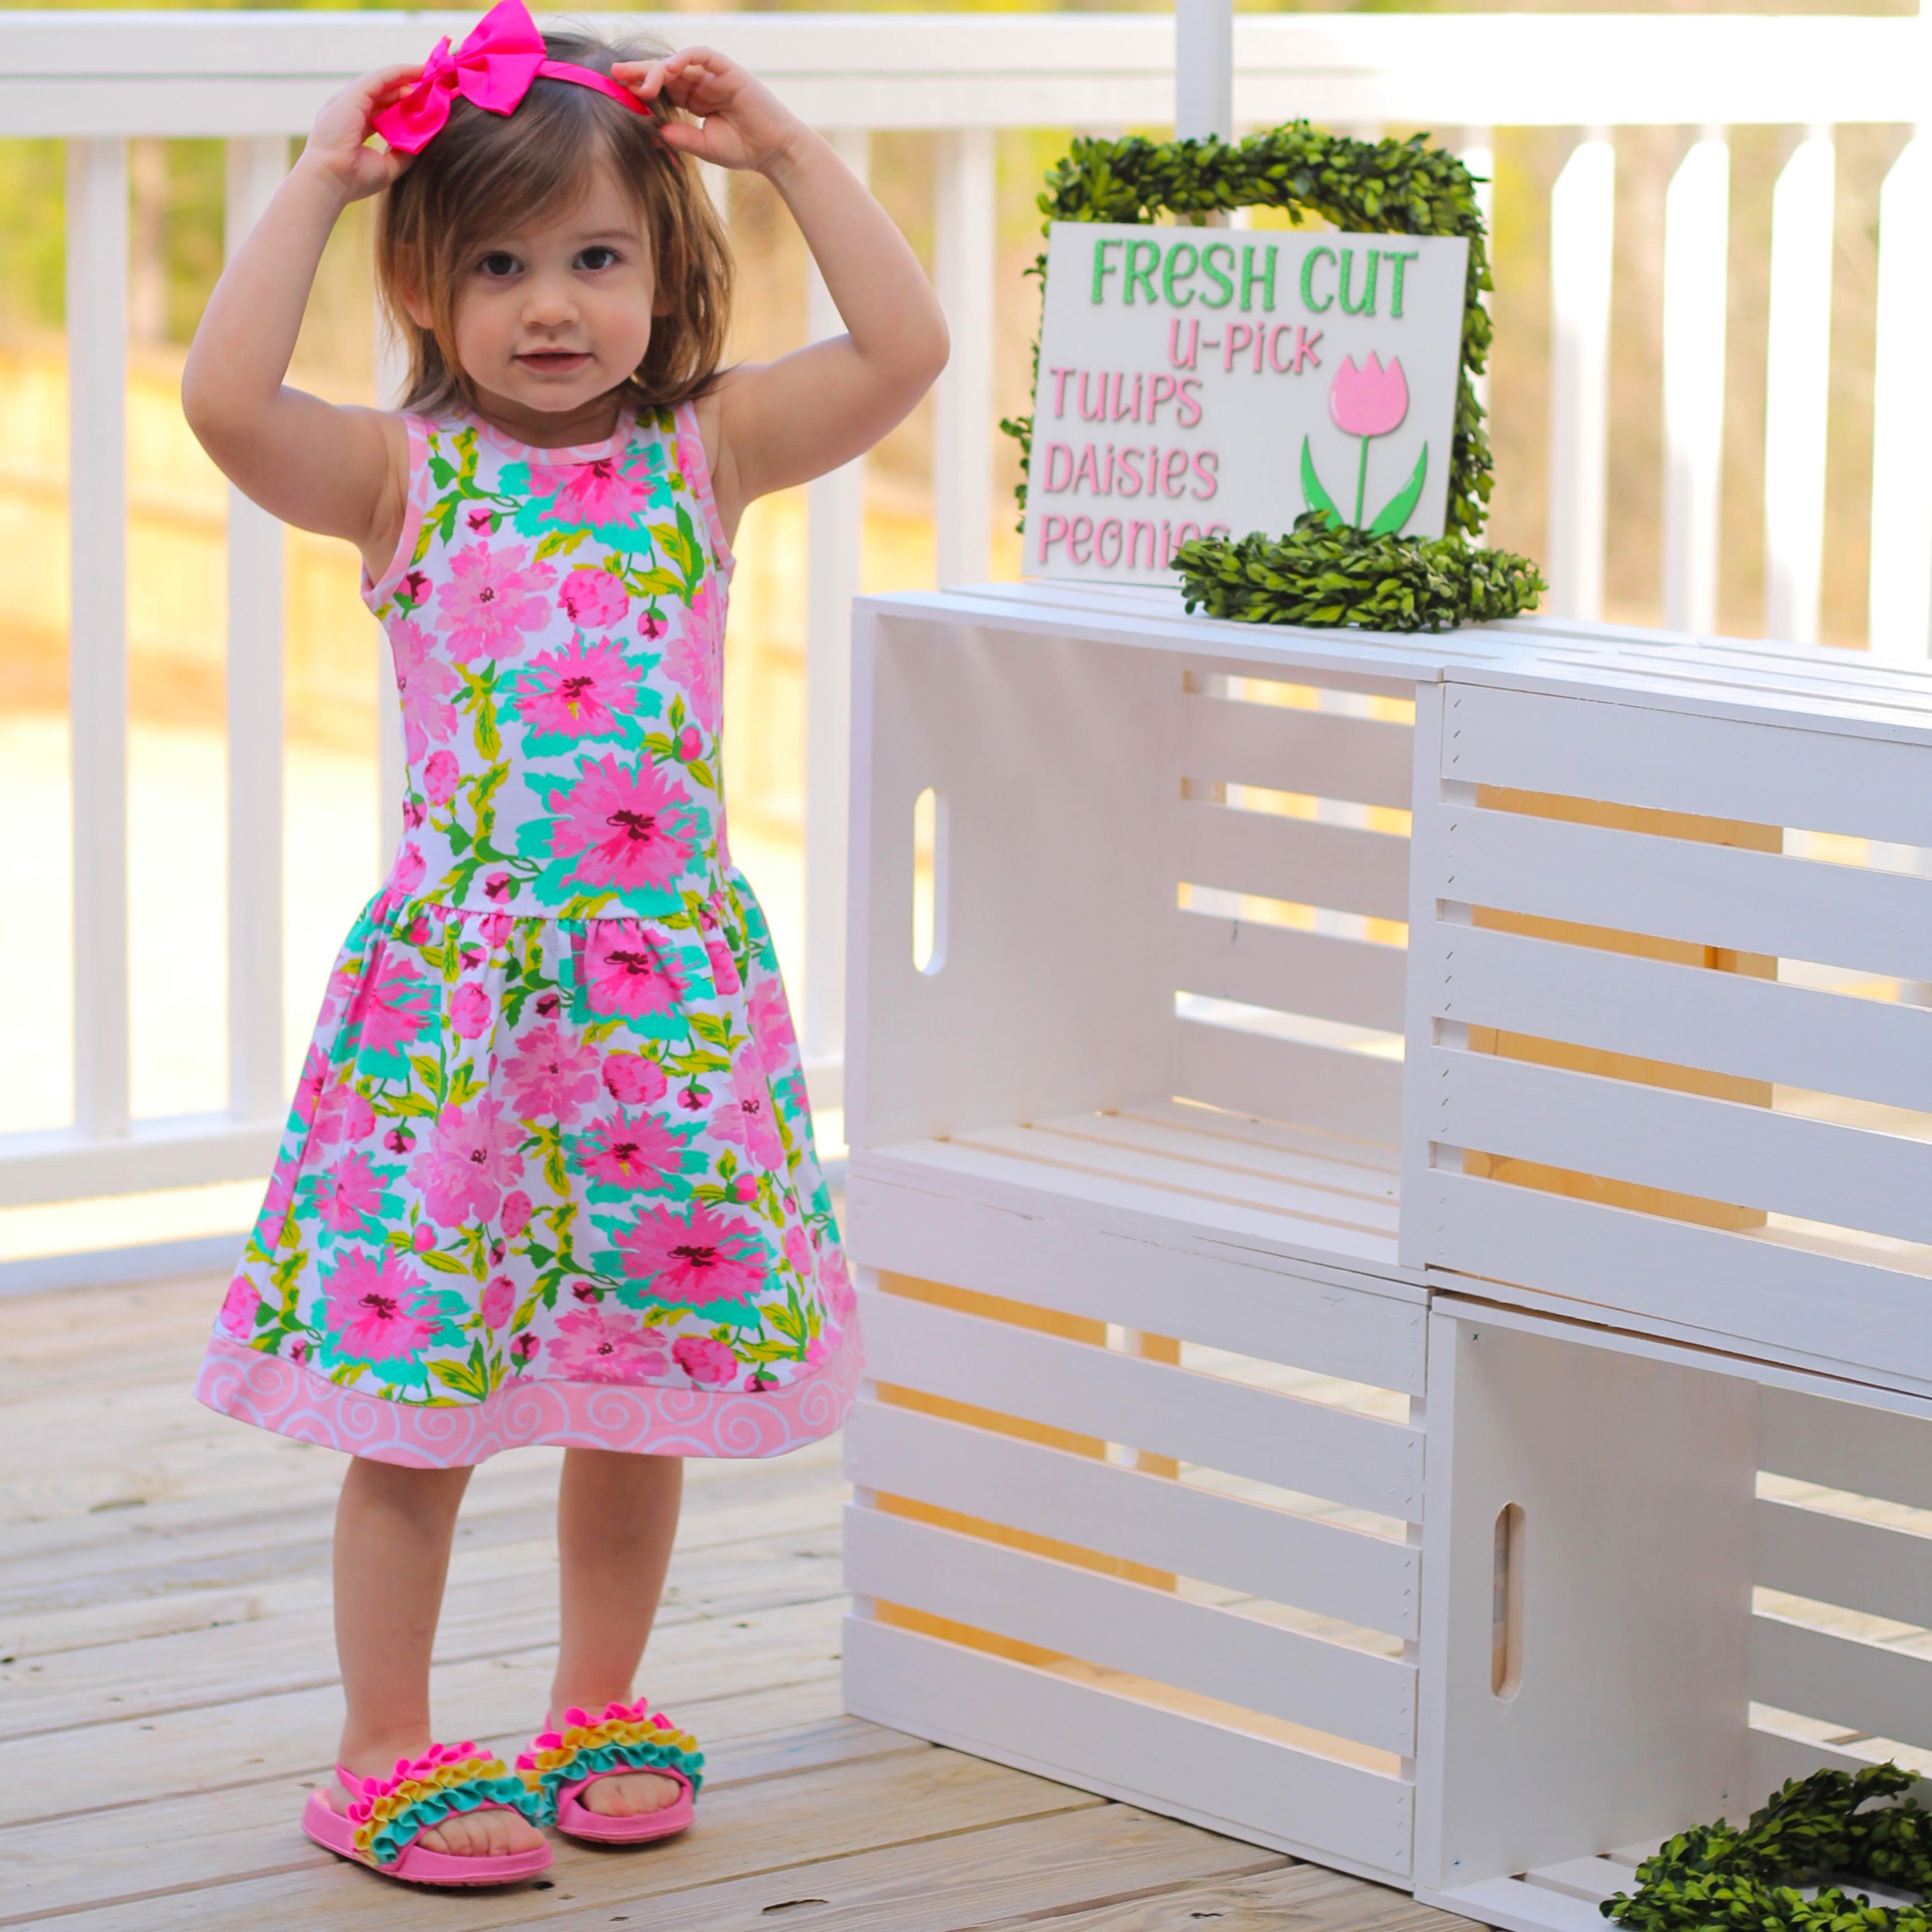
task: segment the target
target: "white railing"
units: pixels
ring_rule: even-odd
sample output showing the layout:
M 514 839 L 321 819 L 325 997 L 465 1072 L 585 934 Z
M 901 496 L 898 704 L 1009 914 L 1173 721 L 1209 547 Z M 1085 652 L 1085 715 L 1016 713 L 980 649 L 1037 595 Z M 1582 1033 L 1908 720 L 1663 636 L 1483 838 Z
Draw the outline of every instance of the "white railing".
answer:
M 1552 197 L 1552 397 L 1546 568 L 1557 615 L 1598 615 L 1604 577 L 1614 156 L 1606 130 L 1631 123 L 1700 128 L 1667 196 L 1664 302 L 1666 621 L 1689 629 L 1713 623 L 1724 363 L 1726 126 L 1768 122 L 1808 130 L 1781 175 L 1774 208 L 1765 514 L 1771 628 L 1798 640 L 1817 634 L 1828 359 L 1814 352 L 1830 252 L 1834 124 L 1918 124 L 1928 101 L 1924 30 L 1912 17 L 1242 16 L 1234 26 L 1237 126 L 1306 117 L 1337 127 L 1424 126 L 1486 160 L 1495 127 L 1536 124 L 1580 131 Z M 124 433 L 129 136 L 226 137 L 230 245 L 254 218 L 321 100 L 344 78 L 466 30 L 471 14 L 0 13 L 0 134 L 68 141 L 75 1061 L 74 1124 L 61 1132 L 0 1136 L 0 1207 L 244 1178 L 266 1171 L 282 1107 L 280 545 L 276 526 L 237 496 L 228 512 L 229 1107 L 221 1115 L 132 1120 L 129 1108 Z M 640 16 L 668 40 L 707 39 L 742 58 L 864 167 L 873 130 L 926 130 L 940 135 L 936 263 L 956 346 L 937 404 L 934 499 L 942 582 L 983 575 L 990 536 L 995 129 L 1162 124 L 1173 115 L 1173 24 L 1160 16 L 800 14 Z M 1914 139 L 1888 176 L 1881 207 L 1870 603 L 1874 648 L 1923 656 L 1932 615 L 1932 382 L 1918 340 L 1932 286 L 1932 160 Z M 856 464 L 812 486 L 810 496 L 806 1034 L 820 1100 L 836 1102 L 842 1033 L 848 605 L 858 576 L 861 474 Z M 815 332 L 836 325 L 815 284 L 808 312 Z

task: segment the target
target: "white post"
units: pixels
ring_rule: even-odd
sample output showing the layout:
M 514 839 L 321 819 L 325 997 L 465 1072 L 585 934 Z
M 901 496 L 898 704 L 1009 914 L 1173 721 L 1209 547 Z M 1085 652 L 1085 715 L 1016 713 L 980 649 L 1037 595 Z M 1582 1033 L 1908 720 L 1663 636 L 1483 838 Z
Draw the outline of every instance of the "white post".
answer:
M 1664 500 L 1664 616 L 1666 628 L 1699 632 L 1712 631 L 1716 623 L 1720 476 L 1724 424 L 1729 174 L 1728 147 L 1720 136 L 1708 133 L 1691 146 L 1670 183 L 1666 200 L 1664 306 L 1664 379 L 1666 452 Z
M 70 626 L 69 646 L 73 848 L 75 1123 L 81 1134 L 98 1139 L 125 1135 L 129 1124 L 129 1033 L 125 392 L 127 374 L 128 269 L 128 154 L 124 139 L 100 137 L 68 142 L 66 308 L 69 392 Z
M 1174 129 L 1177 139 L 1233 138 L 1233 103 L 1232 0 L 1174 0 L 1176 50 Z
M 266 1121 L 279 1114 L 283 1095 L 284 526 L 232 486 L 228 489 L 226 692 L 229 1108 L 238 1119 Z M 230 259 L 265 208 L 287 170 L 288 141 L 284 136 L 232 138 L 226 145 L 226 252 Z
M 393 659 L 386 637 L 379 627 L 375 637 L 377 718 L 377 849 L 375 856 L 376 880 L 386 880 L 400 844 L 405 777 L 405 748 Z M 378 302 L 374 318 L 375 400 L 379 408 L 393 409 L 399 406 L 406 386 L 409 365 L 404 349 Z
M 863 534 L 864 464 L 862 458 L 812 482 L 808 488 L 807 737 L 806 974 L 802 1049 L 814 1106 L 835 1108 L 843 1102 L 837 1077 L 843 1046 L 849 768 L 851 604 L 859 587 Z M 814 340 L 837 334 L 844 326 L 814 264 L 809 269 L 806 334 Z M 870 136 L 863 130 L 844 130 L 832 136 L 842 157 L 862 181 L 869 178 Z
M 1574 148 L 1553 186 L 1551 199 L 1551 358 L 1546 556 L 1551 590 L 1550 610 L 1559 617 L 1594 620 L 1601 617 L 1605 557 L 1610 335 L 1612 313 L 1615 152 L 1608 139 L 1592 136 Z
M 1792 154 L 1780 175 L 1774 194 L 1768 330 L 1765 509 L 1766 632 L 1771 638 L 1810 644 L 1817 642 L 1820 626 L 1829 387 L 1835 149 L 1827 131 L 1814 130 Z
M 941 137 L 937 212 L 936 278 L 951 338 L 950 358 L 935 392 L 934 506 L 938 581 L 942 584 L 981 583 L 987 574 L 992 530 L 992 366 L 994 313 L 995 194 L 994 134 L 989 128 L 948 132 Z
M 1474 194 L 1486 236 L 1492 238 L 1495 201 L 1494 185 L 1495 162 L 1492 129 L 1473 126 L 1464 129 L 1464 144 L 1458 157 L 1474 178 Z M 1476 400 L 1486 416 L 1490 404 L 1490 373 L 1486 370 L 1473 381 Z M 1492 238 L 1491 265 L 1493 269 L 1494 255 Z
M 1910 141 L 1886 178 L 1880 196 L 1869 596 L 1869 641 L 1874 652 L 1894 659 L 1922 659 L 1932 652 L 1932 470 L 1923 455 L 1932 431 L 1932 368 L 1924 352 L 1924 319 L 1932 301 L 1932 146 L 1922 137 Z

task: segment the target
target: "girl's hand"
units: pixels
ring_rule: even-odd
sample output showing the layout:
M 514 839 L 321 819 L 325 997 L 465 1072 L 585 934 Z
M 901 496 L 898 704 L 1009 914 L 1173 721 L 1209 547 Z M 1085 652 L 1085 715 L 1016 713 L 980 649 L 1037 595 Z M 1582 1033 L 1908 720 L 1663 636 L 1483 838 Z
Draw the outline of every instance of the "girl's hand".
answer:
M 682 50 L 661 61 L 616 63 L 612 76 L 646 104 L 662 98 L 702 121 L 701 127 L 683 122 L 662 122 L 658 131 L 666 146 L 724 167 L 773 174 L 789 163 L 806 130 L 803 124 L 742 67 L 716 50 L 695 46 Z
M 364 75 L 330 98 L 320 111 L 298 166 L 326 176 L 347 202 L 367 197 L 390 185 L 412 158 L 388 148 L 368 146 L 373 114 L 394 100 L 422 76 L 421 62 L 391 67 Z

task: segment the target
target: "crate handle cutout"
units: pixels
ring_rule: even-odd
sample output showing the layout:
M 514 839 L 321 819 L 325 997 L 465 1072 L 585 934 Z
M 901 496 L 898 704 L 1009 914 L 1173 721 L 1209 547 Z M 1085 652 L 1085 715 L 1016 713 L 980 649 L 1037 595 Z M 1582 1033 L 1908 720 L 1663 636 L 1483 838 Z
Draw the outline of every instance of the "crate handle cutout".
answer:
M 948 801 L 942 793 L 930 785 L 920 793 L 914 802 L 913 958 L 917 970 L 928 976 L 939 974 L 945 964 L 946 930 Z
M 1522 1656 L 1522 1607 L 1525 1550 L 1525 1515 L 1520 1504 L 1506 1504 L 1496 1518 L 1493 1550 L 1490 1681 L 1492 1696 L 1506 1703 L 1514 1699 L 1521 1688 Z

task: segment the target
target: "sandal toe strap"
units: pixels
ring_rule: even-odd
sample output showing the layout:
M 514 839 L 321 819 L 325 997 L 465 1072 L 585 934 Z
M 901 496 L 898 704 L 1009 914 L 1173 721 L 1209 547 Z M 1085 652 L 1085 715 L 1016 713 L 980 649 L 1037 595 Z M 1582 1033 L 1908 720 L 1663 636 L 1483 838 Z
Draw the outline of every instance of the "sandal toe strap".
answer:
M 420 1834 L 454 1816 L 488 1808 L 514 1810 L 539 1827 L 544 1822 L 543 1798 L 497 1758 L 467 1743 L 452 1746 L 433 1745 L 424 1756 L 414 1761 L 400 1760 L 388 1778 L 344 1780 L 354 1794 L 348 1815 L 356 1827 L 353 1840 L 356 1853 L 380 1868 L 394 1864 Z
M 602 1718 L 594 1720 L 578 1708 L 566 1712 L 562 1728 L 542 1732 L 517 1761 L 517 1771 L 529 1788 L 554 1808 L 562 1789 L 584 1784 L 596 1777 L 629 1771 L 650 1771 L 676 1775 L 688 1784 L 694 1796 L 701 1786 L 704 1760 L 696 1739 L 641 1700 L 634 1706 L 608 1705 Z

